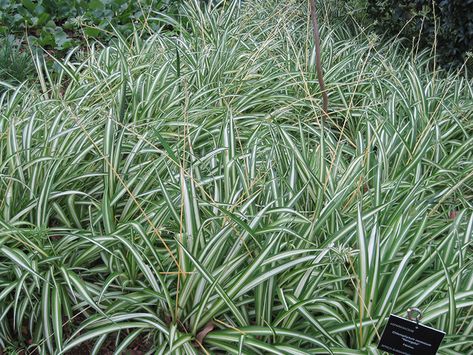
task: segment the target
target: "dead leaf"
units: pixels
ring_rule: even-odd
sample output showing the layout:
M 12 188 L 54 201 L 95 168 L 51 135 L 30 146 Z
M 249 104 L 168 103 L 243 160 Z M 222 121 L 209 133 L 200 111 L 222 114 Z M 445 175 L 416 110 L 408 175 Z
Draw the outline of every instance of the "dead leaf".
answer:
M 207 335 L 210 332 L 214 329 L 214 325 L 212 322 L 208 322 L 204 328 L 197 334 L 196 339 L 200 344 L 203 344 L 204 339 Z

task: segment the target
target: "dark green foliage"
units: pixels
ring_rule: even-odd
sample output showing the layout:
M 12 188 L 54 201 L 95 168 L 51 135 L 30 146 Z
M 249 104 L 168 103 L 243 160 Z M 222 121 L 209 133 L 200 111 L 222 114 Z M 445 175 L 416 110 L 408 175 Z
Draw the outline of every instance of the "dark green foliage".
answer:
M 473 0 L 368 0 L 368 14 L 377 21 L 377 26 L 380 30 L 388 32 L 391 36 L 399 33 L 406 38 L 413 39 L 422 47 L 433 47 L 436 41 L 437 54 L 439 62 L 447 67 L 457 67 L 463 64 L 469 51 L 473 49 Z
M 135 26 L 140 29 L 156 29 L 160 24 L 156 21 L 147 21 L 149 16 L 155 16 L 156 11 L 165 11 L 170 14 L 175 11 L 180 1 L 172 0 L 143 0 L 139 1 L 129 0 L 0 0 L 0 33 L 10 33 L 21 36 L 28 32 L 33 44 L 58 50 L 64 50 L 80 43 L 85 36 L 89 36 L 107 39 L 114 29 L 125 35 L 130 34 Z

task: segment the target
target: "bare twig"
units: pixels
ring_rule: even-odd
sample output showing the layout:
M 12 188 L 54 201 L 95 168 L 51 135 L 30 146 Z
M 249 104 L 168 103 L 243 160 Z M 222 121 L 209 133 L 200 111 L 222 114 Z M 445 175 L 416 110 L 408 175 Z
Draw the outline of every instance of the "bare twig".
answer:
M 324 117 L 328 117 L 328 96 L 325 89 L 325 83 L 324 83 L 322 67 L 321 62 L 320 37 L 319 33 L 319 29 L 316 10 L 316 4 L 315 0 L 309 0 L 310 6 L 310 10 L 313 27 L 314 39 L 315 43 L 316 59 L 316 67 L 317 77 L 319 85 L 322 95 L 323 103 L 322 108 Z

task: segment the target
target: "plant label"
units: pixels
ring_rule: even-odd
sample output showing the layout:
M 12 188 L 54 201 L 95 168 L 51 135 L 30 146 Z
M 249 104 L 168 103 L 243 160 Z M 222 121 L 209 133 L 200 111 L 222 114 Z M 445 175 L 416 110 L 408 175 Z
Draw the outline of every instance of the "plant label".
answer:
M 391 315 L 385 328 L 380 341 L 378 345 L 378 349 L 396 355 L 435 355 L 440 345 L 445 334 L 444 332 L 395 315 Z

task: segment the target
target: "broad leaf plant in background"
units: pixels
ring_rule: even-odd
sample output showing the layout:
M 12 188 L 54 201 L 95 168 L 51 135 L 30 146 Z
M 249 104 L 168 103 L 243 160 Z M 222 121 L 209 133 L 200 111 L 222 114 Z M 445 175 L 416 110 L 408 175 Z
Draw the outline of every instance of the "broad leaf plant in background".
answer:
M 164 16 L 176 17 L 178 8 L 181 4 L 181 0 L 140 0 L 136 1 L 122 0 L 0 0 L 0 34 L 11 34 L 21 38 L 27 35 L 31 44 L 60 51 L 66 50 L 76 45 L 84 44 L 89 37 L 105 40 L 113 38 L 116 31 L 126 36 L 130 35 L 134 30 L 141 31 L 158 31 L 164 23 L 156 20 L 148 23 L 148 18 L 157 11 L 161 11 Z

